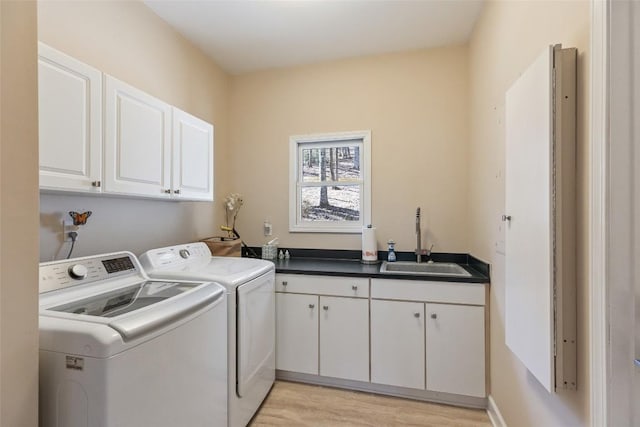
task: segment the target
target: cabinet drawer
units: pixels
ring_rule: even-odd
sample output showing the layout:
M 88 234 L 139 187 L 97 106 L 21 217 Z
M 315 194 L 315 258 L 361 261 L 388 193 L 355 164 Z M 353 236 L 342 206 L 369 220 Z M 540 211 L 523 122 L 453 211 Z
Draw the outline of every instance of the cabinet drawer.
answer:
M 369 279 L 356 277 L 319 276 L 305 275 L 278 274 L 276 277 L 276 292 L 282 292 L 336 296 L 369 298 Z
M 416 281 L 412 280 L 382 279 L 377 279 L 371 279 L 371 297 L 379 299 L 400 300 L 434 302 L 479 305 L 485 306 L 485 286 L 482 284 L 471 283 Z

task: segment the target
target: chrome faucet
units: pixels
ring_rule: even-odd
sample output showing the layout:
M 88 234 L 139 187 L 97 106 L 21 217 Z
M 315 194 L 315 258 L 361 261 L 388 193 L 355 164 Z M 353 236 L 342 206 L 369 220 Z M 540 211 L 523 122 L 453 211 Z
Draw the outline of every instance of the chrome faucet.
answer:
M 419 206 L 416 211 L 416 239 L 417 243 L 416 250 L 416 261 L 417 263 L 421 263 L 422 259 L 421 240 L 421 227 L 420 223 L 421 209 Z

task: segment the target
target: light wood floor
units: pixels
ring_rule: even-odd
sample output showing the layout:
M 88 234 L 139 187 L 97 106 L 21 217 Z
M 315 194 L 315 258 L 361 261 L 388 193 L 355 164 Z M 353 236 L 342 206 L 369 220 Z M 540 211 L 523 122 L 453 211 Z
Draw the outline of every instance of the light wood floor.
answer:
M 249 427 L 274 426 L 324 426 L 328 427 L 351 426 L 472 426 L 492 427 L 485 410 L 468 409 L 359 392 L 342 390 L 325 387 L 280 381 L 276 381 L 274 387 L 251 423 Z

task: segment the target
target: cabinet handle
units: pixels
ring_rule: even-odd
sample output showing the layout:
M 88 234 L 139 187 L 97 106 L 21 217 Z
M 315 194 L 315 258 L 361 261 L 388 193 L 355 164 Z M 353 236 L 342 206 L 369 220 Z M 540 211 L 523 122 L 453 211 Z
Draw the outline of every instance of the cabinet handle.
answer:
M 166 189 L 162 191 L 167 194 L 171 194 L 172 190 L 171 192 L 171 189 Z
M 283 281 L 282 284 L 282 286 L 286 287 L 288 284 L 288 282 L 287 281 Z
M 311 309 L 313 309 L 315 306 L 315 304 L 310 304 L 307 306 Z
M 417 313 L 414 313 L 414 317 L 419 318 L 420 317 L 420 313 L 419 312 L 415 312 Z
M 179 189 L 175 190 L 174 189 L 174 194 L 180 194 L 181 190 Z
M 329 307 L 325 305 L 324 307 L 323 305 L 323 310 L 327 311 L 329 308 Z
M 437 315 L 436 313 L 432 313 L 430 317 L 433 319 L 437 319 Z
M 99 181 L 94 181 L 90 184 L 94 187 L 99 188 L 101 187 L 101 181 L 97 180 Z
M 357 291 L 358 287 L 357 285 L 353 285 L 352 288 L 352 290 Z

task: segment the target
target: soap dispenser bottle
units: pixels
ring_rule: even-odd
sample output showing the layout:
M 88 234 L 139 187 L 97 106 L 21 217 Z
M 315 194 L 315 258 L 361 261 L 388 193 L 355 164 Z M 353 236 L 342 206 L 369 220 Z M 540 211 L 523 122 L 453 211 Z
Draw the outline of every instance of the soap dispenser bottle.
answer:
M 393 240 L 389 240 L 388 243 L 388 250 L 387 261 L 390 262 L 395 262 L 396 260 L 395 247 L 395 243 Z

